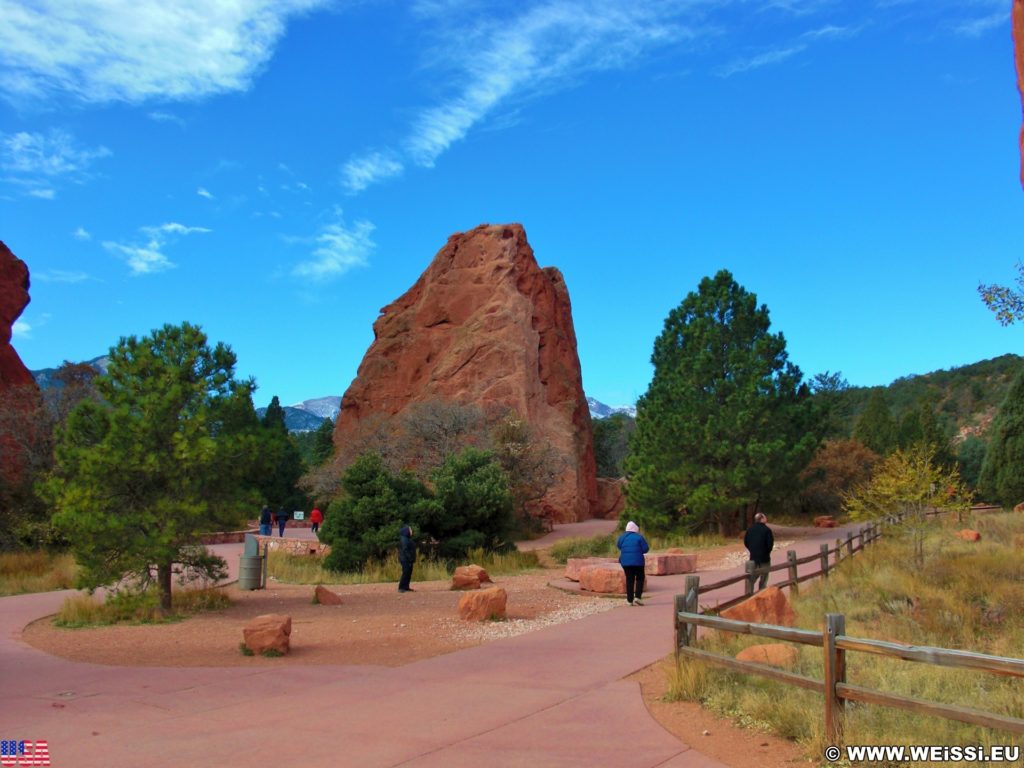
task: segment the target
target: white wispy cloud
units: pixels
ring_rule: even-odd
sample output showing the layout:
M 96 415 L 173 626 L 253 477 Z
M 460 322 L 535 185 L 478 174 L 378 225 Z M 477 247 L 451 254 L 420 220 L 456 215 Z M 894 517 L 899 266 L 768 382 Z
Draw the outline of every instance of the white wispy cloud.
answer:
M 0 165 L 5 171 L 25 178 L 38 177 L 52 178 L 61 177 L 74 177 L 83 175 L 95 160 L 109 156 L 112 152 L 104 146 L 93 148 L 80 147 L 71 134 L 58 128 L 45 133 L 20 132 L 12 134 L 0 133 Z
M 808 46 L 801 44 L 769 51 L 747 58 L 739 58 L 719 69 L 718 74 L 722 77 L 728 77 L 740 73 L 779 63 L 806 50 Z
M 979 37 L 994 29 L 1007 26 L 1009 13 L 1005 8 L 980 17 L 965 21 L 955 26 L 955 31 L 964 36 L 975 38 Z
M 39 2 L 32 0 L 0 0 L 0 92 L 11 101 L 37 100 L 64 93 L 84 102 L 122 101 L 136 103 L 152 98 L 186 100 L 230 91 L 247 90 L 258 73 L 267 64 L 291 17 L 328 4 L 329 0 L 176 0 L 172 4 L 161 0 L 78 0 L 74 2 Z
M 173 222 L 162 224 L 163 225 L 143 227 L 139 229 L 146 237 L 146 243 L 121 243 L 107 240 L 103 244 L 104 248 L 122 258 L 127 264 L 133 275 L 143 275 L 165 271 L 176 266 L 163 252 L 163 248 L 180 237 L 197 233 L 208 233 L 212 230 L 202 227 L 192 227 Z
M 72 232 L 72 236 L 77 240 L 86 241 L 91 240 L 92 234 L 82 227 L 78 227 Z
M 346 224 L 339 210 L 336 221 L 327 225 L 312 239 L 315 246 L 310 258 L 298 264 L 293 271 L 295 275 L 316 280 L 323 280 L 341 276 L 353 268 L 367 265 L 370 255 L 376 246 L 371 237 L 375 227 L 370 221 L 356 220 L 351 227 Z
M 87 273 L 79 271 L 51 270 L 47 270 L 31 274 L 33 281 L 60 283 L 67 283 L 72 284 L 86 281 L 91 278 Z
M 213 200 L 214 196 L 207 189 L 203 187 L 199 187 L 196 191 L 197 195 L 206 199 Z
M 350 159 L 342 168 L 342 184 L 350 192 L 355 193 L 363 190 L 372 184 L 401 174 L 405 167 L 394 151 L 372 151 L 367 154 Z
M 171 113 L 160 111 L 152 111 L 147 114 L 148 117 L 155 122 L 168 123 L 172 123 L 182 127 L 185 127 L 185 120 Z
M 406 136 L 395 146 L 354 155 L 341 169 L 341 184 L 351 193 L 359 192 L 371 184 L 400 175 L 409 164 L 432 168 L 440 155 L 508 103 L 567 87 L 588 73 L 626 67 L 652 51 L 696 37 L 703 6 L 713 6 L 716 0 L 693 0 L 683 3 L 654 0 L 633 0 L 628 3 L 612 3 L 601 0 L 546 0 L 523 6 L 503 6 L 501 13 L 482 13 L 479 0 L 418 0 L 411 8 L 423 23 L 435 31 L 437 42 L 429 52 L 430 68 L 440 72 L 449 93 L 433 105 L 423 108 L 413 119 Z
M 12 324 L 11 331 L 12 337 L 17 338 L 31 338 L 31 334 L 32 326 L 28 323 L 22 320 L 17 320 Z
M 36 198 L 48 200 L 54 200 L 56 197 L 56 191 L 51 188 L 35 188 L 27 191 L 28 195 Z

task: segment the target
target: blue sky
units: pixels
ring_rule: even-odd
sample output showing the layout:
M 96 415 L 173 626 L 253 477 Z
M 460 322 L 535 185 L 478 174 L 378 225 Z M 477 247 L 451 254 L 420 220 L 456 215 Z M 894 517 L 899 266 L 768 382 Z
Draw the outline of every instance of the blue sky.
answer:
M 1008 0 L 529 0 L 523 1 L 157 0 L 0 1 L 0 237 L 31 268 L 32 300 L 15 329 L 14 347 L 33 370 L 101 355 L 121 337 L 189 319 L 237 352 L 239 374 L 257 379 L 257 406 L 277 394 L 285 404 L 346 390 L 369 343 L 378 311 L 410 287 L 451 233 L 486 223 L 522 222 L 541 265 L 561 268 L 570 290 L 586 393 L 612 405 L 633 402 L 650 383 L 650 350 L 667 314 L 706 276 L 724 267 L 770 308 L 773 328 L 785 334 L 791 359 L 809 376 L 829 369 L 862 386 L 1022 350 L 1019 328 L 1001 328 L 976 296 L 978 282 L 1012 283 L 1024 236 L 1017 144 L 1022 109 L 1015 86 Z

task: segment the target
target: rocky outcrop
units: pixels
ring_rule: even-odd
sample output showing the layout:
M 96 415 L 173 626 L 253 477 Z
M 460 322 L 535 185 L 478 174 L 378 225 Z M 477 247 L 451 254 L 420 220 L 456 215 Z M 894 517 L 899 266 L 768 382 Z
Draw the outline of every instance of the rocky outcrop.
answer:
M 461 566 L 456 568 L 453 574 L 451 590 L 479 589 L 482 583 L 493 583 L 486 570 L 478 565 L 473 564 L 466 566 Z
M 598 508 L 591 421 L 582 385 L 568 290 L 558 269 L 539 267 L 521 225 L 483 226 L 451 236 L 416 283 L 402 296 L 384 308 L 374 325 L 375 339 L 359 367 L 357 376 L 343 396 L 333 439 L 339 451 L 358 441 L 366 425 L 398 418 L 416 404 L 437 401 L 478 406 L 485 410 L 509 409 L 525 420 L 535 440 L 556 450 L 564 464 L 554 485 L 536 506 L 535 514 L 562 522 L 590 519 Z
M 273 651 L 286 656 L 290 649 L 291 617 L 286 615 L 268 614 L 255 617 L 243 628 L 244 646 L 254 654 L 261 654 L 267 651 Z
M 784 593 L 778 587 L 768 587 L 741 603 L 721 612 L 720 617 L 737 621 L 791 627 L 795 625 L 796 615 Z
M 1014 0 L 1012 10 L 1012 24 L 1018 89 L 1022 99 L 1022 107 L 1024 107 L 1024 0 Z M 1019 141 L 1021 160 L 1021 183 L 1024 188 L 1024 122 L 1022 124 Z
M 13 325 L 29 302 L 29 273 L 26 264 L 15 256 L 4 243 L 0 240 L 0 391 L 23 385 L 35 386 L 32 375 L 23 363 L 10 343 Z
M 321 585 L 316 585 L 314 592 L 314 597 L 313 599 L 316 604 L 333 606 L 343 604 L 343 600 L 341 596 Z
M 506 619 L 507 592 L 498 586 L 486 589 L 466 593 L 460 597 L 458 607 L 459 615 L 463 620 L 472 621 L 501 620 Z
M 594 515 L 603 519 L 618 519 L 625 508 L 626 502 L 624 490 L 625 484 L 625 479 L 597 478 L 598 505 Z

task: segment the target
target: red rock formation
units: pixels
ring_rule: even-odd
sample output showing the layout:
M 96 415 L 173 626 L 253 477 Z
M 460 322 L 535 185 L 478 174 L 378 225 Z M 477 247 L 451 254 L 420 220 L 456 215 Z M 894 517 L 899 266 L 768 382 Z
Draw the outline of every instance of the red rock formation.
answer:
M 29 302 L 29 275 L 27 266 L 11 252 L 4 243 L 0 240 L 0 391 L 20 385 L 34 385 L 34 379 L 11 345 L 12 326 Z
M 1012 10 L 1013 37 L 1015 49 L 1015 56 L 1018 88 L 1022 99 L 1022 107 L 1024 107 L 1024 0 L 1014 0 Z M 1021 159 L 1021 183 L 1024 188 L 1024 124 L 1022 124 L 1019 140 Z
M 375 339 L 361 363 L 356 378 L 343 396 L 334 434 L 335 445 L 341 447 L 358 439 L 361 425 L 402 415 L 413 404 L 437 400 L 469 405 L 510 408 L 527 421 L 534 438 L 556 449 L 567 461 L 566 467 L 537 508 L 557 521 L 573 521 L 591 518 L 598 509 L 592 428 L 582 385 L 568 290 L 557 268 L 539 268 L 521 225 L 502 226 L 483 226 L 451 236 L 412 288 L 385 309 L 374 325 Z
M 791 627 L 795 625 L 796 616 L 785 594 L 777 587 L 769 586 L 746 600 L 720 613 L 720 617 L 738 621 L 753 623 L 763 623 Z
M 459 600 L 458 609 L 459 615 L 464 620 L 473 621 L 502 620 L 506 618 L 507 602 L 507 591 L 497 586 L 474 592 L 467 592 Z

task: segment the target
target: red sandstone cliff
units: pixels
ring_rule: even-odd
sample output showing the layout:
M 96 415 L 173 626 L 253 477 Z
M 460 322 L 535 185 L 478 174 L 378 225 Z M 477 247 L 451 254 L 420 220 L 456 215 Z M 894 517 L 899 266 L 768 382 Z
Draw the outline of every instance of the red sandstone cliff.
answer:
M 417 282 L 405 294 L 384 309 L 374 325 L 375 339 L 358 369 L 357 377 L 343 396 L 334 436 L 335 446 L 345 445 L 358 434 L 360 422 L 372 418 L 401 416 L 412 404 L 434 400 L 510 408 L 526 419 L 534 436 L 555 448 L 569 463 L 542 503 L 557 521 L 585 520 L 597 514 L 597 489 L 591 423 L 582 385 L 569 297 L 562 275 L 556 268 L 539 268 L 521 225 L 503 226 L 482 225 L 470 231 L 452 235 Z
M 1012 12 L 1013 36 L 1014 42 L 1017 80 L 1018 88 L 1022 99 L 1022 107 L 1024 107 L 1024 0 L 1013 0 Z M 1024 188 L 1024 124 L 1022 124 L 1019 140 L 1021 159 L 1021 183 Z
M 0 242 L 0 391 L 19 385 L 34 385 L 34 379 L 11 345 L 12 326 L 29 302 L 29 275 L 27 265 L 15 256 L 1 240 Z

